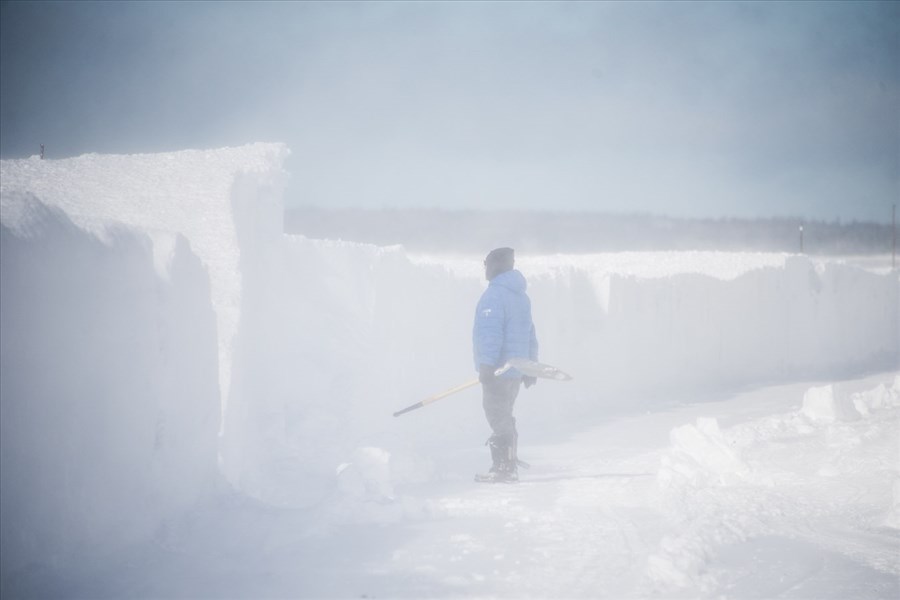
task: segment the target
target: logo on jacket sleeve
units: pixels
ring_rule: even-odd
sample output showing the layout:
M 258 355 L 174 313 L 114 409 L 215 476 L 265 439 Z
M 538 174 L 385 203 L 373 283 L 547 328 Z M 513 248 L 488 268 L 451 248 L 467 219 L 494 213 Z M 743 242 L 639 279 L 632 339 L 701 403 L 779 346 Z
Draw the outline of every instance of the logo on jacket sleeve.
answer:
M 489 317 L 491 314 L 492 310 L 491 308 L 487 308 L 482 310 L 482 315 L 485 317 Z

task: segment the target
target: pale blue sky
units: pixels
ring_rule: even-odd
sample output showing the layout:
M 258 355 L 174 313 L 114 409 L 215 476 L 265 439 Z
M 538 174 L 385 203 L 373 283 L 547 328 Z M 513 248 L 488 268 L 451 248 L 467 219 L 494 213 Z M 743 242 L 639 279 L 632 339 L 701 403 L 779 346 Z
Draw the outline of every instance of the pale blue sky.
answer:
M 751 3 L 386 2 L 346 3 L 3 2 L 0 41 L 0 152 L 4 158 L 32 155 L 43 142 L 51 159 L 89 152 L 122 153 L 217 147 L 259 141 L 284 141 L 292 148 L 288 203 L 315 206 L 555 209 L 653 213 L 677 216 L 793 216 L 889 221 L 891 205 L 900 195 L 900 3 L 849 2 Z

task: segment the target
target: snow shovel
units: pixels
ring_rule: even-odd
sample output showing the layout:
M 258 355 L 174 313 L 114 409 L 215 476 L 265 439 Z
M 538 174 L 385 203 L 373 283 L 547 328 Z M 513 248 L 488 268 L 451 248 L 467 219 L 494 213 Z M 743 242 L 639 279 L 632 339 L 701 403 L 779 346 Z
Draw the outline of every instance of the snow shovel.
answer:
M 559 380 L 563 381 L 572 379 L 572 377 L 555 367 L 537 362 L 524 358 L 511 358 L 508 362 L 494 372 L 495 376 L 499 376 L 514 367 L 526 376 Z M 479 378 L 474 379 L 423 400 L 393 413 L 394 418 L 401 415 L 474 386 L 479 383 Z

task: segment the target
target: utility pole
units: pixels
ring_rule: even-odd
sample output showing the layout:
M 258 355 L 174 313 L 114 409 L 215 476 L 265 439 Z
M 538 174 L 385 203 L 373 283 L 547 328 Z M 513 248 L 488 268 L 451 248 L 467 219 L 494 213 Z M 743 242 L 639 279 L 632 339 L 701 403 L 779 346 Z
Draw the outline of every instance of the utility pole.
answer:
M 799 235 L 800 249 L 800 253 L 803 254 L 804 252 L 804 241 L 803 237 L 804 233 L 804 228 L 802 224 L 799 227 Z
M 892 269 L 896 271 L 896 248 L 897 240 L 896 217 L 896 202 L 892 208 Z
M 44 144 L 40 144 L 40 159 L 44 159 Z

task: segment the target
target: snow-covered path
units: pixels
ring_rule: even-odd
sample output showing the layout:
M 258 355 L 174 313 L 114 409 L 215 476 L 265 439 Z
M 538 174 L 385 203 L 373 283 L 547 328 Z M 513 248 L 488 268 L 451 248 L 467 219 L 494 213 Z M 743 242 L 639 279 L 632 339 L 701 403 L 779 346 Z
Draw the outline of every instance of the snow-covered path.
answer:
M 825 597 L 894 597 L 900 589 L 900 535 L 884 525 L 887 507 L 897 508 L 891 492 L 900 467 L 900 412 L 882 413 L 878 419 L 816 424 L 799 410 L 805 386 L 771 388 L 717 402 L 617 420 L 582 433 L 563 443 L 522 449 L 540 458 L 519 485 L 470 489 L 435 501 L 448 518 L 379 563 L 384 572 L 414 573 L 436 580 L 463 595 L 521 597 L 642 597 L 646 596 Z M 718 417 L 724 429 L 703 432 L 703 418 Z M 403 587 L 391 587 L 387 596 L 408 595 Z M 420 588 L 423 594 L 434 587 L 431 581 Z M 855 383 L 863 389 L 877 379 Z
M 532 597 L 621 597 L 632 593 L 641 577 L 640 567 L 656 536 L 658 516 L 650 505 L 655 481 L 651 454 L 630 460 L 609 460 L 598 454 L 584 455 L 574 465 L 564 462 L 571 446 L 565 445 L 551 450 L 524 476 L 520 485 L 480 487 L 434 500 L 439 510 L 447 516 L 442 522 L 433 524 L 429 533 L 396 550 L 378 566 L 386 572 L 414 572 L 425 581 L 419 591 L 427 595 L 432 579 L 447 588 L 450 595 Z M 388 589 L 388 595 L 405 595 L 403 589 Z
M 895 598 L 900 592 L 900 497 L 900 391 L 891 373 L 837 386 L 834 396 L 853 399 L 856 415 L 829 414 L 847 404 L 818 402 L 801 384 L 768 388 L 726 399 L 613 420 L 558 442 L 522 446 L 521 453 L 533 462 L 517 485 L 479 485 L 457 478 L 397 487 L 393 501 L 371 500 L 350 505 L 340 493 L 307 511 L 274 510 L 228 494 L 163 531 L 152 545 L 139 547 L 89 574 L 30 573 L 20 589 L 82 597 L 205 597 L 258 598 L 306 597 L 375 598 L 461 597 L 612 598 L 645 597 L 819 598 Z M 483 459 L 483 448 L 460 451 L 459 462 L 477 464 Z

